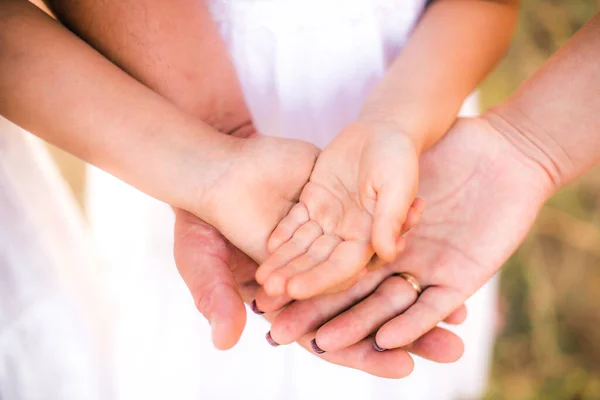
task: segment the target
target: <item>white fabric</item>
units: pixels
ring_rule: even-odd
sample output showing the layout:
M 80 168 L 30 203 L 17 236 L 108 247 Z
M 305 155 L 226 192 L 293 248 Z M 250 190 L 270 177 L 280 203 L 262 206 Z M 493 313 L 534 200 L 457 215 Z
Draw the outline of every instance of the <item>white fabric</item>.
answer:
M 107 304 L 100 301 L 99 293 L 90 281 L 91 273 L 98 274 L 91 255 L 83 222 L 71 193 L 39 140 L 0 117 L 0 400 L 105 400 L 111 398 L 111 386 L 105 373 L 107 360 L 99 355 L 110 355 L 106 316 Z
M 367 400 L 396 398 L 437 400 L 478 397 L 486 382 L 490 347 L 493 340 L 495 284 L 490 284 L 469 301 L 469 320 L 458 330 L 467 344 L 466 356 L 454 365 L 438 365 L 418 359 L 415 373 L 406 380 L 385 380 L 326 363 L 296 346 L 272 348 L 263 339 L 269 325 L 250 313 L 246 331 L 237 347 L 229 352 L 216 351 L 211 345 L 209 326 L 197 312 L 175 268 L 172 255 L 172 213 L 168 207 L 140 193 L 98 170 L 89 169 L 88 211 L 98 245 L 112 269 L 115 296 L 120 305 L 116 354 L 119 399 L 209 399 L 314 400 L 338 398 Z M 212 0 L 209 4 L 231 53 L 257 127 L 264 134 L 308 140 L 322 147 L 330 141 L 346 122 L 355 117 L 370 87 L 381 77 L 390 61 L 401 48 L 424 6 L 424 1 L 396 0 Z M 465 108 L 472 113 L 477 109 L 473 98 Z

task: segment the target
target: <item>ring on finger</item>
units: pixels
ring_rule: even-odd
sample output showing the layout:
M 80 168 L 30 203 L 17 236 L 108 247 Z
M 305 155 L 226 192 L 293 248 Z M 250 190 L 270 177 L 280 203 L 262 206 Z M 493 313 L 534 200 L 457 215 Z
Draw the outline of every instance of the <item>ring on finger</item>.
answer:
M 410 284 L 415 291 L 416 291 L 418 297 L 421 294 L 423 290 L 421 285 L 417 279 L 411 274 L 407 272 L 400 272 L 402 273 L 397 273 L 392 276 L 396 276 L 400 277 Z

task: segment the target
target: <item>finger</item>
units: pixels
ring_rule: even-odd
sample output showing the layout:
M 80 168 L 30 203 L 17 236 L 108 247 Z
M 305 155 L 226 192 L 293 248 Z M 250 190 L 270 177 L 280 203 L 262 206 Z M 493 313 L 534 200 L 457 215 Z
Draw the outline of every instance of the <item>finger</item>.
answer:
M 367 268 L 364 268 L 358 272 L 358 273 L 348 280 L 341 284 L 333 287 L 327 290 L 324 294 L 336 294 L 345 291 L 349 289 L 365 276 L 368 272 Z
M 382 326 L 377 333 L 376 338 L 377 344 L 387 349 L 402 347 L 416 340 L 425 333 L 429 331 L 448 316 L 463 303 L 464 299 L 458 292 L 442 287 L 437 287 L 433 286 L 425 289 L 414 304 L 403 313 Z
M 400 235 L 408 213 L 409 208 L 412 202 L 411 194 L 407 192 L 405 187 L 396 185 L 392 186 L 388 185 L 383 187 L 379 190 L 373 218 L 373 246 L 376 253 L 384 260 L 390 262 L 394 260 L 397 254 L 396 241 Z
M 411 229 L 418 225 L 422 217 L 422 213 L 415 205 L 414 201 L 413 204 L 409 209 L 405 220 L 403 225 L 401 235 L 407 232 Z M 421 200 L 417 199 L 415 200 Z
M 367 265 L 373 254 L 371 246 L 362 242 L 352 241 L 344 241 L 339 244 L 328 259 L 315 267 L 309 270 L 299 274 L 289 279 L 287 287 L 287 293 L 292 297 L 296 299 L 306 299 L 323 293 L 329 289 L 343 283 L 351 278 Z
M 298 228 L 310 220 L 309 213 L 303 203 L 297 203 L 279 223 L 269 238 L 267 245 L 269 253 L 274 253 L 283 244 L 289 241 Z
M 285 291 L 285 287 L 289 278 L 312 268 L 326 260 L 334 250 L 342 241 L 340 237 L 329 235 L 322 235 L 310 245 L 307 251 L 289 262 L 285 265 L 273 271 L 264 282 L 265 290 L 268 293 L 280 293 L 278 290 Z
M 361 340 L 370 335 L 387 322 L 403 312 L 417 299 L 417 294 L 413 287 L 404 279 L 398 276 L 391 276 L 381 283 L 369 297 L 333 319 L 318 329 L 316 336 L 317 341 L 323 350 L 333 351 L 347 347 Z M 360 324 L 355 323 L 360 320 Z
M 455 325 L 459 325 L 463 323 L 466 319 L 468 314 L 466 306 L 464 304 L 454 311 L 444 319 L 444 322 L 450 324 Z
M 388 265 L 389 264 L 380 258 L 375 254 L 374 254 L 369 262 L 366 267 L 369 272 L 377 270 L 386 265 Z M 402 237 L 399 239 L 403 239 Z
M 405 250 L 406 246 L 406 241 L 405 237 L 401 236 L 397 239 L 396 244 L 396 248 L 397 254 L 399 254 L 403 252 Z
M 308 250 L 312 243 L 322 235 L 322 231 L 319 225 L 314 221 L 308 221 L 296 230 L 288 242 L 283 244 L 272 254 L 265 261 L 259 268 L 256 273 L 256 281 L 263 285 L 268 276 L 275 270 L 285 265 Z M 284 285 L 278 293 L 268 291 L 269 295 L 274 296 L 281 295 L 286 290 Z
M 317 329 L 320 326 L 341 312 L 347 309 L 373 292 L 388 272 L 382 269 L 368 274 L 348 290 L 334 295 L 323 295 L 318 297 L 292 303 L 279 314 L 273 321 L 271 327 L 271 333 L 273 338 L 279 343 L 284 344 L 288 344 L 298 340 L 306 334 Z M 361 320 L 356 322 L 360 324 Z
M 378 352 L 373 349 L 373 342 L 372 338 L 368 338 L 347 348 L 334 352 L 328 352 L 321 354 L 316 354 L 321 358 L 329 362 L 339 365 L 363 371 L 379 377 L 400 379 L 407 376 L 414 370 L 414 361 L 408 352 L 402 349 L 395 349 L 391 351 L 382 352 Z M 313 336 L 308 334 L 298 342 L 306 349 L 315 354 L 311 343 Z
M 361 370 L 370 374 L 386 378 L 403 378 L 410 374 L 414 367 L 412 358 L 406 351 L 432 361 L 445 363 L 457 361 L 464 353 L 464 345 L 461 339 L 453 333 L 443 328 L 436 327 L 404 349 L 396 349 L 379 352 L 374 349 L 374 338 L 370 336 L 351 346 L 334 352 L 325 352 L 317 355 L 321 358 L 332 363 Z M 315 333 L 308 333 L 299 342 L 304 348 L 315 353 L 314 347 L 321 348 L 316 340 L 311 344 L 311 339 Z
M 426 203 L 423 199 L 419 198 L 415 198 L 412 204 L 411 205 L 411 209 L 412 209 L 416 210 L 419 214 L 423 214 L 426 208 Z
M 256 314 L 271 313 L 277 311 L 281 309 L 285 306 L 293 301 L 293 299 L 286 295 L 279 296 L 273 297 L 267 295 L 262 287 L 261 287 L 256 294 L 255 303 L 255 307 L 251 307 Z
M 223 257 L 228 251 L 227 244 L 222 236 L 211 226 L 201 221 L 194 216 L 182 210 L 176 210 L 174 254 L 177 267 L 191 294 L 198 309 L 210 323 L 212 331 L 212 338 L 215 346 L 220 349 L 227 349 L 233 347 L 238 341 L 246 322 L 246 313 L 244 304 L 238 291 L 235 279 L 227 263 L 227 257 Z
M 418 339 L 403 348 L 411 353 L 430 360 L 441 363 L 449 363 L 457 361 L 464 354 L 464 344 L 461 338 L 452 332 L 440 327 L 435 327 Z

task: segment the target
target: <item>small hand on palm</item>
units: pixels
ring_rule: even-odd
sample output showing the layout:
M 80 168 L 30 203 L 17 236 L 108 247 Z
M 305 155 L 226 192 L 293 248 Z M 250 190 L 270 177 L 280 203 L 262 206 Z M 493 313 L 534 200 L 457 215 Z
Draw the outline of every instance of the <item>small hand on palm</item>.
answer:
M 520 242 L 532 223 L 542 203 L 552 190 L 551 182 L 541 167 L 518 151 L 511 141 L 483 119 L 459 120 L 443 140 L 422 156 L 420 162 L 421 178 L 419 194 L 430 204 L 420 225 L 409 233 L 405 253 L 385 267 L 369 273 L 356 285 L 345 292 L 294 302 L 275 317 L 271 332 L 273 339 L 282 344 L 298 340 L 306 347 L 310 339 L 315 337 L 320 347 L 328 352 L 323 357 L 340 364 L 362 369 L 381 376 L 398 377 L 410 373 L 411 365 L 407 353 L 401 349 L 379 353 L 372 350 L 373 333 L 379 347 L 387 349 L 402 347 L 426 357 L 440 361 L 449 361 L 459 356 L 461 345 L 451 333 L 435 326 L 452 312 L 501 266 Z M 220 321 L 221 331 L 212 329 L 215 334 L 229 334 L 228 346 L 234 344 L 243 325 L 239 304 L 241 300 L 236 282 L 244 282 L 243 287 L 250 288 L 247 298 L 259 287 L 250 276 L 256 265 L 214 231 L 209 234 L 200 232 L 185 234 L 188 229 L 182 229 L 179 242 L 182 274 L 203 309 L 213 308 L 213 312 L 205 312 L 212 321 Z M 413 289 L 393 273 L 410 271 L 426 289 L 417 300 Z M 205 261 L 222 264 L 220 275 L 207 280 L 207 270 L 198 268 Z M 266 239 L 269 230 L 287 210 L 282 206 L 262 229 L 259 236 Z M 301 182 L 296 189 L 283 189 L 286 206 L 291 209 L 295 194 L 300 192 Z M 267 312 L 279 308 L 263 295 L 259 300 L 259 307 Z M 218 248 L 218 252 L 206 252 L 207 258 L 198 257 L 198 249 Z M 228 305 L 238 307 L 236 313 L 228 314 Z M 268 175 L 267 182 L 276 182 L 275 176 Z M 245 199 L 242 192 L 239 203 L 243 205 Z M 237 319 L 236 323 L 226 319 L 231 316 Z
M 396 260 L 379 270 L 370 273 L 354 287 L 346 292 L 295 302 L 277 316 L 271 331 L 273 338 L 282 343 L 287 343 L 318 329 L 315 335 L 319 347 L 330 352 L 367 340 L 369 335 L 376 333 L 375 340 L 379 348 L 392 349 L 418 343 L 419 338 L 440 330 L 434 327 L 455 310 L 487 280 L 495 273 L 523 239 L 544 201 L 553 190 L 550 178 L 540 165 L 523 155 L 513 144 L 514 139 L 493 128 L 484 118 L 458 120 L 445 138 L 422 156 L 420 164 L 421 177 L 419 194 L 429 205 L 419 225 L 408 234 L 406 250 Z M 400 272 L 408 272 L 415 276 L 425 289 L 417 299 L 413 288 L 394 275 Z M 269 298 L 261 297 L 260 308 L 270 309 Z M 393 278 L 396 283 L 394 288 L 388 284 Z
M 269 239 L 269 249 L 272 254 L 259 268 L 257 278 L 269 295 L 276 296 L 287 294 L 296 299 L 308 298 L 333 289 L 338 291 L 351 285 L 367 272 L 366 268 L 375 252 L 384 259 L 393 260 L 395 255 L 404 248 L 404 239 L 401 235 L 417 224 L 424 209 L 424 203 L 415 197 L 417 187 L 418 161 L 416 149 L 409 137 L 399 132 L 377 131 L 359 124 L 352 124 L 341 132 L 319 156 L 308 182 L 302 191 L 299 201 L 279 224 Z

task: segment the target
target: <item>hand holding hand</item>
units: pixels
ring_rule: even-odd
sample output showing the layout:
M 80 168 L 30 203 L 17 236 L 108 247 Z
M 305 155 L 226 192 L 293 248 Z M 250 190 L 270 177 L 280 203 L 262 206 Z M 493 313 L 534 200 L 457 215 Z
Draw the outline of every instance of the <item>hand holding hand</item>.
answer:
M 421 341 L 440 334 L 436 325 L 446 318 L 456 319 L 457 314 L 452 314 L 470 295 L 495 273 L 518 245 L 530 227 L 539 209 L 554 187 L 547 173 L 538 162 L 519 151 L 511 132 L 503 132 L 482 118 L 459 120 L 444 139 L 422 156 L 421 163 L 421 195 L 430 205 L 419 226 L 409 233 L 405 252 L 389 265 L 368 275 L 347 292 L 294 303 L 278 315 L 272 326 L 271 336 L 280 343 L 287 343 L 311 332 L 319 348 L 329 353 L 353 344 L 369 341 L 380 350 L 419 346 Z M 425 291 L 417 298 L 413 287 L 397 277 L 394 284 L 381 280 L 400 272 L 409 272 L 419 280 Z M 259 293 L 257 300 L 260 308 L 267 311 L 279 306 L 280 299 L 270 299 Z M 446 335 L 444 340 L 456 349 L 455 340 Z
M 401 235 L 417 224 L 425 207 L 424 202 L 415 198 L 418 178 L 418 164 L 417 149 L 410 137 L 399 132 L 377 128 L 361 123 L 354 123 L 347 127 L 319 156 L 309 181 L 302 191 L 299 202 L 279 224 L 269 239 L 269 249 L 273 254 L 262 264 L 257 273 L 257 281 L 264 285 L 266 292 L 272 296 L 287 294 L 296 299 L 308 298 L 327 291 L 345 289 L 366 273 L 366 267 L 375 252 L 383 259 L 390 261 L 405 247 L 404 239 Z

